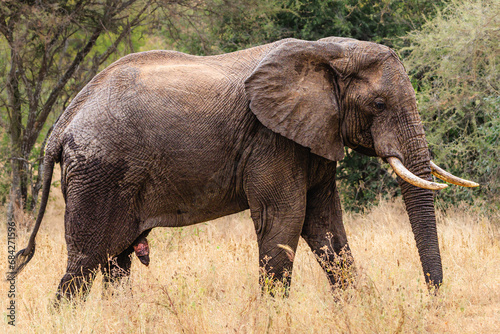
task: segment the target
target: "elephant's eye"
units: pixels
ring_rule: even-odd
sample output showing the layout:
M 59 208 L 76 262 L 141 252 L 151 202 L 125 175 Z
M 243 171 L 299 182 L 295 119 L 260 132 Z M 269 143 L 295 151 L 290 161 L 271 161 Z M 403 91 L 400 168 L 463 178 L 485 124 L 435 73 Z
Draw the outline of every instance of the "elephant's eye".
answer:
M 380 101 L 375 101 L 375 106 L 378 110 L 383 111 L 385 108 L 386 107 L 384 102 Z

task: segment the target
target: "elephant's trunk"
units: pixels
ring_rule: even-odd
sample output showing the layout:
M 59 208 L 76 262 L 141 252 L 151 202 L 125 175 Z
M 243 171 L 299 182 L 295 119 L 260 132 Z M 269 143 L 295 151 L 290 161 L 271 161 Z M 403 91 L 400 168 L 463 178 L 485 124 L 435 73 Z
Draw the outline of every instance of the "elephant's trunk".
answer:
M 443 277 L 441 260 L 438 242 L 434 204 L 433 197 L 433 191 L 428 189 L 423 189 L 398 178 L 401 189 L 415 239 L 423 269 L 426 282 L 430 288 L 433 286 L 437 288 L 442 282 Z M 405 165 L 408 170 L 417 176 L 428 181 L 432 181 L 430 162 L 430 158 L 425 137 L 422 132 L 407 143 L 409 145 L 406 149 Z
M 419 188 L 409 184 L 405 181 L 400 181 L 403 196 L 418 250 L 426 282 L 429 285 L 438 287 L 442 282 L 443 277 L 441 260 L 438 242 L 435 214 L 433 202 L 433 194 L 431 190 Z

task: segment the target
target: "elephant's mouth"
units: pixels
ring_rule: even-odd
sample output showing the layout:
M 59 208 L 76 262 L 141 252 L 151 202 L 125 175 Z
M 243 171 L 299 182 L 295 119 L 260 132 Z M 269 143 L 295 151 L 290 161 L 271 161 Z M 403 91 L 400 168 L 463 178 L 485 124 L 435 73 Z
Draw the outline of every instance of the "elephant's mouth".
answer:
M 363 146 L 359 144 L 355 144 L 350 141 L 348 136 L 346 135 L 346 131 L 345 127 L 342 128 L 343 134 L 343 144 L 353 150 L 359 153 L 369 156 L 378 156 L 374 148 L 368 147 Z
M 362 146 L 356 146 L 356 147 L 352 149 L 359 153 L 369 156 L 378 156 L 376 153 L 376 151 L 374 149 Z
M 403 164 L 399 158 L 395 157 L 387 157 L 386 159 L 398 176 L 407 182 L 415 186 L 426 189 L 433 190 L 440 190 L 446 188 L 447 184 L 433 182 L 425 180 L 415 175 L 408 170 Z M 467 187 L 476 187 L 480 185 L 477 183 L 457 177 L 449 173 L 442 169 L 438 166 L 432 161 L 430 161 L 431 169 L 433 175 L 445 181 L 453 184 L 462 186 Z

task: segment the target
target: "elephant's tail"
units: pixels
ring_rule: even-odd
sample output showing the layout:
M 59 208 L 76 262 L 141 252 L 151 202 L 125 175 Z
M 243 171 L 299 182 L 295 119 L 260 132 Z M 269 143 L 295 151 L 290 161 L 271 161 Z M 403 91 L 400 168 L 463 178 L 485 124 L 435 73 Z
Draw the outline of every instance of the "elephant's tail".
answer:
M 9 261 L 9 267 L 11 270 L 7 274 L 7 281 L 15 278 L 32 258 L 35 252 L 35 238 L 41 224 L 48 200 L 54 165 L 54 159 L 46 154 L 44 162 L 44 171 L 43 188 L 40 207 L 35 225 L 26 248 L 19 251 L 14 257 L 13 262 Z

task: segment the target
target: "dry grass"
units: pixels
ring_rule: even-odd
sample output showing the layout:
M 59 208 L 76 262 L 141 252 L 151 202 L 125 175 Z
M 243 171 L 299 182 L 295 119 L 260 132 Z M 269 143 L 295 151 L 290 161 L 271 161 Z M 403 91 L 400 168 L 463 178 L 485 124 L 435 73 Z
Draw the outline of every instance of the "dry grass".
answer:
M 146 267 L 134 258 L 130 285 L 116 288 L 112 297 L 103 296 L 101 276 L 97 278 L 87 302 L 74 307 L 64 306 L 57 313 L 50 308 L 57 285 L 65 270 L 66 255 L 63 226 L 63 203 L 59 190 L 52 190 L 53 196 L 37 239 L 37 253 L 17 280 L 17 326 L 7 328 L 10 332 L 29 333 L 308 333 L 498 333 L 500 326 L 500 246 L 498 224 L 463 207 L 438 214 L 439 231 L 445 278 L 445 282 L 437 297 L 431 297 L 426 290 L 415 245 L 401 201 L 387 202 L 362 215 L 346 214 L 345 222 L 351 247 L 357 263 L 359 281 L 356 288 L 332 295 L 326 278 L 307 246 L 302 240 L 296 255 L 291 293 L 288 299 L 273 299 L 259 294 L 257 248 L 251 220 L 246 212 L 192 227 L 179 229 L 157 228 L 148 238 L 152 249 L 150 266 Z M 2 281 L 1 312 L 6 319 L 7 284 Z M 25 246 L 28 235 L 23 231 L 18 231 L 18 249 Z M 6 238 L 5 223 L 1 226 L 0 237 L 4 246 Z M 6 272 L 5 255 L 1 259 L 1 271 Z

